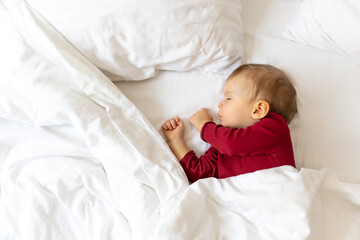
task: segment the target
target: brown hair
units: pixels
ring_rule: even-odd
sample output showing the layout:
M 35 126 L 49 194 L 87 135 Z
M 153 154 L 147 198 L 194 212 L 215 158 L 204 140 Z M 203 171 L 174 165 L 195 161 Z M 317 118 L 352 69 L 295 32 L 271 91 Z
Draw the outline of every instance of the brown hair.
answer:
M 270 107 L 270 112 L 274 112 L 279 114 L 285 119 L 287 123 L 290 123 L 298 111 L 297 108 L 297 102 L 296 91 L 293 85 L 289 79 L 282 71 L 277 68 L 270 65 L 262 64 L 244 64 L 239 67 L 232 72 L 228 79 L 236 78 L 236 76 L 243 75 L 250 84 L 251 94 L 252 96 L 251 101 L 260 100 L 265 100 L 269 103 Z

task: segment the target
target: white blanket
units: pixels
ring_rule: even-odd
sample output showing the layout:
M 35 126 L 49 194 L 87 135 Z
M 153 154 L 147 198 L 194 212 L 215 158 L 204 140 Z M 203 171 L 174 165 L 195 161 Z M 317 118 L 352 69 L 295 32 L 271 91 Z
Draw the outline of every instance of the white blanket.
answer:
M 216 239 L 354 239 L 360 235 L 357 227 L 360 221 L 360 185 L 342 183 L 325 170 L 320 171 L 307 169 L 297 170 L 288 166 L 261 171 L 223 180 L 211 179 L 201 180 L 189 186 L 184 172 L 160 135 L 140 112 L 121 92 L 117 87 L 89 62 L 44 20 L 28 7 L 24 1 L 4 0 L 0 2 L 0 31 L 5 33 L 0 41 L 0 133 L 1 192 L 0 199 L 0 239 Z M 347 220 L 348 224 L 334 228 L 337 222 Z M 332 211 L 334 207 L 346 208 L 346 211 Z

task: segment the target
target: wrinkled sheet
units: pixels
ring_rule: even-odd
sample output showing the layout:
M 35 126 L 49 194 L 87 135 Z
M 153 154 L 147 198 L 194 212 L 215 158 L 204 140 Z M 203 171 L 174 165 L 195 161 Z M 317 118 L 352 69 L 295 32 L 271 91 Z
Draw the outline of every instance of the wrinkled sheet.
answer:
M 0 68 L 0 185 L 0 239 L 355 239 L 359 238 L 360 206 L 360 188 L 358 184 L 344 183 L 338 181 L 335 175 L 325 169 L 319 170 L 303 169 L 299 172 L 294 168 L 285 166 L 221 180 L 208 178 L 189 185 L 182 169 L 159 133 L 117 87 L 89 62 L 44 20 L 34 12 L 22 1 L 4 1 L 0 1 L 0 29 L 6 33 L 0 40 L 1 57 Z M 328 236 L 334 226 L 339 230 L 338 222 L 344 223 L 341 236 Z M 333 209 L 345 209 L 340 212 Z
M 326 167 L 336 172 L 339 178 L 344 181 L 360 183 L 360 160 L 360 129 L 359 125 L 360 113 L 359 105 L 360 101 L 360 61 L 343 54 L 333 54 L 315 48 L 302 46 L 283 37 L 283 33 L 296 16 L 302 0 L 241 0 L 243 8 L 242 12 L 244 35 L 244 62 L 271 64 L 285 71 L 294 83 L 297 91 L 299 112 L 290 125 L 296 163 L 298 168 L 305 167 L 319 170 Z M 191 149 L 194 149 L 197 154 L 203 153 L 209 146 L 202 141 L 196 131 L 188 121 L 194 112 L 203 107 L 207 108 L 214 118 L 215 122 L 219 123 L 218 114 L 218 105 L 223 99 L 224 86 L 227 75 L 215 74 L 207 74 L 199 71 L 179 72 L 161 71 L 156 78 L 144 81 L 116 82 L 116 84 L 127 97 L 140 109 L 155 127 L 159 130 L 164 121 L 171 117 L 178 116 L 185 121 L 185 139 Z

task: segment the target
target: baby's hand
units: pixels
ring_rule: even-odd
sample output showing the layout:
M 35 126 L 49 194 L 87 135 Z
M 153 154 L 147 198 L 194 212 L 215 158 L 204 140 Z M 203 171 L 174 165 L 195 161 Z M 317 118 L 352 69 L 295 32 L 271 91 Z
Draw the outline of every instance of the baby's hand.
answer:
M 213 119 L 212 117 L 205 108 L 202 108 L 194 114 L 192 116 L 189 120 L 192 125 L 200 132 L 202 128 L 202 127 L 206 122 L 213 121 Z
M 185 130 L 185 127 L 183 121 L 179 119 L 181 118 L 176 117 L 168 120 L 162 125 L 162 129 L 165 136 L 169 142 L 181 140 L 183 139 L 183 135 Z

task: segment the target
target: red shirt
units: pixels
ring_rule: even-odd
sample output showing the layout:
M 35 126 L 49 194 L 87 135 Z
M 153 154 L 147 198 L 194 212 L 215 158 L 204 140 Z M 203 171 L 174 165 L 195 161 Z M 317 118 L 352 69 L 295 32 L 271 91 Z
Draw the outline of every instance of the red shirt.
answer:
M 225 178 L 264 169 L 287 165 L 295 166 L 294 156 L 289 128 L 284 118 L 278 114 L 274 113 L 270 113 L 258 122 L 244 129 L 227 128 L 212 122 L 208 122 L 204 124 L 201 130 L 201 139 L 212 145 L 199 159 L 193 151 L 189 151 L 180 162 L 190 181 L 194 182 L 199 179 L 208 177 Z

